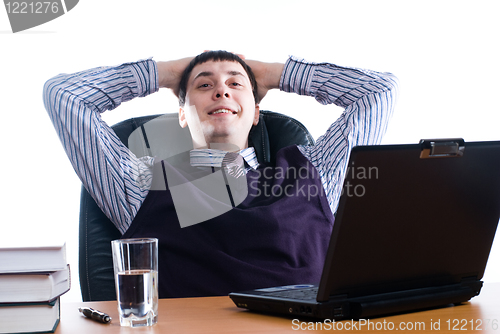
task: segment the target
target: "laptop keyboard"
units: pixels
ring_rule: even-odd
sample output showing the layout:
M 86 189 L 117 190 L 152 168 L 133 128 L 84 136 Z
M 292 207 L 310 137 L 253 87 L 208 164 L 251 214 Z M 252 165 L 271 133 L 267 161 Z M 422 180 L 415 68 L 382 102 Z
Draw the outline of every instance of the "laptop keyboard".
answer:
M 318 291 L 318 287 L 309 287 L 311 288 L 294 289 L 278 291 L 269 292 L 262 295 L 269 296 L 287 298 L 291 299 L 308 300 L 316 300 L 317 295 Z

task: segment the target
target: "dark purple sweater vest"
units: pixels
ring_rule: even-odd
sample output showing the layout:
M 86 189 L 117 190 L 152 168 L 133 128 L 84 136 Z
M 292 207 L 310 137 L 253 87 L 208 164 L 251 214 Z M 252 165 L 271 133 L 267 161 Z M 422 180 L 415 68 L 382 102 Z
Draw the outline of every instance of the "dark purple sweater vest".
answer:
M 230 292 L 282 285 L 319 282 L 334 220 L 317 171 L 301 153 L 295 145 L 278 151 L 275 166 L 261 165 L 257 171 L 247 173 L 248 195 L 243 202 L 224 214 L 198 224 L 182 228 L 179 223 L 170 191 L 150 191 L 131 226 L 122 238 L 143 237 L 155 237 L 159 239 L 159 298 L 226 295 Z

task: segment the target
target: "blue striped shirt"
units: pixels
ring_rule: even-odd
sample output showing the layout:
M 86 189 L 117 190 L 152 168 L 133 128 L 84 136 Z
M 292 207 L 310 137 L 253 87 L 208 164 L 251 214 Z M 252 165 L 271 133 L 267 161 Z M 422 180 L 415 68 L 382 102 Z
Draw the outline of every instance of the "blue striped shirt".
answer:
M 47 81 L 44 87 L 44 103 L 65 150 L 77 174 L 98 205 L 122 233 L 128 229 L 150 189 L 152 182 L 153 157 L 136 157 L 120 140 L 100 116 L 102 112 L 116 108 L 122 103 L 137 97 L 144 97 L 159 90 L 157 67 L 155 61 L 149 59 L 113 67 L 102 67 L 67 75 L 61 74 Z M 335 104 L 346 109 L 342 114 L 316 142 L 315 146 L 300 146 L 299 150 L 318 170 L 332 211 L 336 211 L 351 148 L 357 145 L 372 145 L 380 143 L 394 108 L 397 91 L 397 79 L 391 74 L 336 66 L 328 63 L 312 63 L 291 57 L 286 62 L 280 83 L 280 90 L 314 97 L 321 104 Z

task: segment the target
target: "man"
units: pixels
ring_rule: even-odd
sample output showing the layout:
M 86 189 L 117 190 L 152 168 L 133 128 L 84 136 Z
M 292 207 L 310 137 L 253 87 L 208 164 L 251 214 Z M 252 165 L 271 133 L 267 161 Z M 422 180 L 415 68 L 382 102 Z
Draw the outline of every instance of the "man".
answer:
M 279 285 L 319 281 L 337 204 L 340 196 L 350 150 L 355 145 L 379 144 L 393 110 L 397 91 L 397 80 L 391 74 L 340 67 L 330 64 L 315 64 L 292 58 L 282 65 L 243 60 L 234 54 L 221 51 L 210 51 L 196 57 L 167 62 L 148 60 L 57 76 L 46 83 L 44 90 L 45 105 L 77 174 L 103 211 L 126 237 L 159 237 L 159 283 L 160 297 L 223 295 L 232 291 Z M 166 159 L 151 157 L 138 158 L 125 147 L 98 115 L 133 98 L 157 92 L 159 88 L 170 88 L 178 95 L 180 103 L 179 122 L 182 127 L 189 127 L 194 148 L 187 163 L 176 164 Z M 334 103 L 345 108 L 344 112 L 317 141 L 314 146 L 294 146 L 281 149 L 273 166 L 257 161 L 253 148 L 248 146 L 248 134 L 252 125 L 257 124 L 259 112 L 258 104 L 268 90 L 277 89 L 312 96 L 322 104 Z M 233 184 L 240 185 L 242 168 L 245 185 L 245 196 L 236 195 L 237 202 L 229 206 L 213 195 L 212 189 L 220 184 L 213 175 L 222 175 L 229 192 Z M 204 222 L 182 226 L 183 215 L 190 212 L 209 218 Z M 240 153 L 244 163 L 234 155 L 227 161 L 226 152 Z M 227 172 L 232 162 L 240 172 L 233 175 Z M 279 195 L 268 194 L 268 188 L 282 189 Z M 186 185 L 186 191 L 180 197 L 177 190 L 179 185 Z M 312 188 L 321 189 L 313 196 L 303 190 Z M 160 180 L 166 184 L 162 190 L 153 187 Z M 199 179 L 208 180 L 201 185 L 191 186 Z M 301 174 L 288 171 L 307 171 Z

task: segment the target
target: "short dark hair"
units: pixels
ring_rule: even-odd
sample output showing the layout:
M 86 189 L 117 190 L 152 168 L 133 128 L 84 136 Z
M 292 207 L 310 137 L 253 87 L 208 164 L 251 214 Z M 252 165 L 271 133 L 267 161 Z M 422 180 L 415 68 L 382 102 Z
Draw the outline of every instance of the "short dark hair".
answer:
M 185 102 L 188 79 L 193 69 L 196 65 L 204 63 L 208 61 L 229 61 L 236 62 L 240 63 L 246 72 L 249 78 L 250 82 L 252 86 L 252 90 L 256 103 L 260 102 L 258 98 L 257 91 L 257 85 L 256 81 L 255 76 L 252 70 L 238 55 L 222 50 L 216 51 L 208 51 L 198 55 L 191 61 L 184 71 L 179 84 L 179 90 L 178 94 L 179 102 L 180 106 L 184 106 Z

